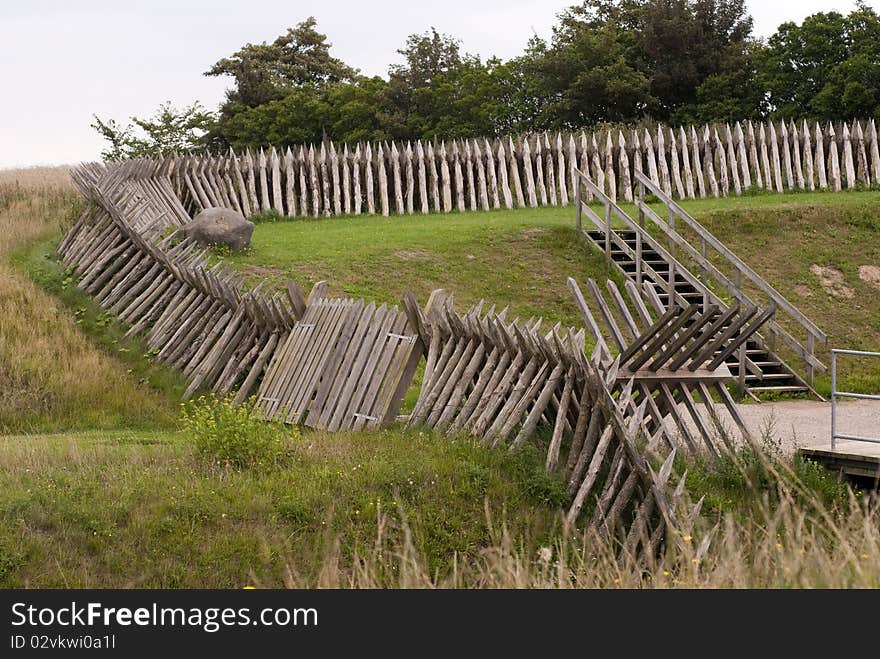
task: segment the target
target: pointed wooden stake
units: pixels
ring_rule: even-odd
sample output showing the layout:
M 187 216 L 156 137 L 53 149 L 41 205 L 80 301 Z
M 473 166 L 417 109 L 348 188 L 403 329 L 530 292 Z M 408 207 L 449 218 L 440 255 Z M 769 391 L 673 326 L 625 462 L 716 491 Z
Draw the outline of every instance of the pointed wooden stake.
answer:
M 406 213 L 410 215 L 414 214 L 414 200 L 415 186 L 414 181 L 413 152 L 411 142 L 408 141 L 404 154 L 406 185 Z
M 377 146 L 377 153 L 376 157 L 377 163 L 377 179 L 379 194 L 380 208 L 382 216 L 389 216 L 390 208 L 388 190 L 388 181 L 385 154 L 381 141 Z
M 681 148 L 682 166 L 684 175 L 685 193 L 688 199 L 696 199 L 694 180 L 689 153 L 689 146 L 686 133 L 682 125 L 679 129 L 679 140 Z
M 670 178 L 670 174 L 667 162 L 666 153 L 666 145 L 662 125 L 658 124 L 657 131 L 657 140 L 656 144 L 657 156 L 657 162 L 661 188 L 666 195 L 671 196 L 672 192 Z
M 545 132 L 544 137 L 544 145 L 546 172 L 546 182 L 547 190 L 550 200 L 551 205 L 557 206 L 559 204 L 557 196 L 558 191 L 555 178 L 554 160 L 550 141 L 548 136 Z
M 714 159 L 711 142 L 711 137 L 708 125 L 705 125 L 703 133 L 703 144 L 704 152 L 703 157 L 706 170 L 706 175 L 712 195 L 717 198 L 719 195 L 719 190 L 718 183 L 715 176 Z
M 562 136 L 558 132 L 556 141 L 557 167 L 557 177 L 560 193 L 560 201 L 561 205 L 567 205 L 570 201 L 566 179 L 569 174 L 565 165 L 565 159 Z
M 818 179 L 819 189 L 827 189 L 828 187 L 824 146 L 822 130 L 817 121 L 815 128 L 815 153 L 814 164 Z
M 803 141 L 803 161 L 806 187 L 811 191 L 815 190 L 814 164 L 813 159 L 812 146 L 809 127 L 805 119 L 803 121 L 802 129 Z
M 661 183 L 659 179 L 657 160 L 653 142 L 650 134 L 646 128 L 644 134 L 644 147 L 647 157 L 648 171 L 648 175 L 650 179 L 656 186 L 661 187 Z
M 612 202 L 616 203 L 617 199 L 617 187 L 614 166 L 614 161 L 613 144 L 610 129 L 606 132 L 605 155 L 605 173 L 606 185 Z
M 347 215 L 352 214 L 351 191 L 351 169 L 350 165 L 351 159 L 347 144 L 344 144 L 341 161 L 342 174 L 343 212 Z
M 403 187 L 400 166 L 400 153 L 395 142 L 391 142 L 390 157 L 392 169 L 392 179 L 396 213 L 403 216 L 405 209 L 403 195 Z
M 365 169 L 364 183 L 366 192 L 367 214 L 374 215 L 376 211 L 375 202 L 375 188 L 373 172 L 374 162 L 371 144 L 367 142 L 364 155 L 364 171 Z
M 750 167 L 753 173 L 755 186 L 760 189 L 764 187 L 764 180 L 762 174 L 759 157 L 758 156 L 757 142 L 752 121 L 749 119 L 748 126 L 749 160 Z
M 487 184 L 492 204 L 492 208 L 497 209 L 501 206 L 499 195 L 498 184 L 494 155 L 492 147 L 487 139 L 484 140 L 486 160 L 487 180 Z
M 416 144 L 416 153 L 418 164 L 418 181 L 420 200 L 420 210 L 422 214 L 428 214 L 430 210 L 429 206 L 428 197 L 427 177 L 425 165 L 425 155 L 423 145 L 419 139 Z
M 526 185 L 526 193 L 528 197 L 530 207 L 537 207 L 537 197 L 535 188 L 535 184 L 531 159 L 531 153 L 528 135 L 523 139 L 522 156 Z
M 595 132 L 591 132 L 591 139 L 592 165 L 594 177 L 594 181 L 597 187 L 604 192 L 607 192 L 605 184 L 605 175 L 601 160 L 599 147 L 596 138 Z
M 832 189 L 836 192 L 842 189 L 841 173 L 840 168 L 836 135 L 833 125 L 829 122 L 828 132 L 829 140 L 829 161 L 830 182 Z
M 740 181 L 736 152 L 732 133 L 729 124 L 725 124 L 725 140 L 727 148 L 727 158 L 730 171 L 730 177 L 733 183 L 734 192 L 737 196 L 741 195 L 742 189 Z
M 853 153 L 851 135 L 847 122 L 844 122 L 841 139 L 842 138 L 844 169 L 846 176 L 847 189 L 854 189 L 856 186 L 856 174 Z
M 538 192 L 542 206 L 548 205 L 548 199 L 544 176 L 543 155 L 543 151 L 541 135 L 536 135 L 535 160 L 535 171 L 536 175 Z
M 631 203 L 633 202 L 633 188 L 629 165 L 629 161 L 626 149 L 626 142 L 622 130 L 618 130 L 618 157 L 620 176 L 620 184 L 624 200 Z
M 509 181 L 506 152 L 504 148 L 503 141 L 498 140 L 497 159 L 499 179 L 500 186 L 505 208 L 509 209 L 513 207 L 512 198 Z
M 465 206 L 464 183 L 464 176 L 462 171 L 460 154 L 457 141 L 453 140 L 452 145 L 453 167 L 453 171 L 455 187 L 456 210 L 463 213 L 466 209 Z
M 352 162 L 352 177 L 353 199 L 353 211 L 356 216 L 361 214 L 363 200 L 363 196 L 361 184 L 361 174 L 363 159 L 360 143 L 355 146 L 355 151 Z
M 791 141 L 792 157 L 795 181 L 798 189 L 803 190 L 805 187 L 804 177 L 800 152 L 800 138 L 795 124 L 791 120 L 789 127 L 789 133 Z

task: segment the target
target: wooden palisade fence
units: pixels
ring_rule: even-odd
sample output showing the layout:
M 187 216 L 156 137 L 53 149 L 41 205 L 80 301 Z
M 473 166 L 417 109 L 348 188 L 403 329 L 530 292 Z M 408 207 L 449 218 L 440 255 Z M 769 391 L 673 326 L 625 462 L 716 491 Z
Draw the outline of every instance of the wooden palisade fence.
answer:
M 739 195 L 751 189 L 772 191 L 823 190 L 837 191 L 880 184 L 880 151 L 874 120 L 823 124 L 800 121 L 764 123 L 742 122 L 724 126 L 617 128 L 591 131 L 545 133 L 486 139 L 456 139 L 428 142 L 384 143 L 296 145 L 215 156 L 199 154 L 166 157 L 162 166 L 189 212 L 212 206 L 232 207 L 247 216 L 272 211 L 284 216 L 389 215 L 573 204 L 577 168 L 585 174 L 612 200 L 632 201 L 639 173 L 670 198 L 685 199 Z
M 541 319 L 507 321 L 507 311 L 483 310 L 483 303 L 458 316 L 448 295 L 435 290 L 423 309 L 411 294 L 404 296 L 401 308 L 327 296 L 328 284 L 319 281 L 307 296 L 291 281 L 282 292 L 268 292 L 262 283 L 251 289 L 230 265 L 210 259 L 208 251 L 182 236 L 181 228 L 192 218 L 186 195 L 203 193 L 212 204 L 232 200 L 212 183 L 228 176 L 215 162 L 199 177 L 185 176 L 183 193 L 173 157 L 107 165 L 87 164 L 74 169 L 73 180 L 89 202 L 58 248 L 62 261 L 76 272 L 78 285 L 143 338 L 157 360 L 183 372 L 189 382 L 185 397 L 201 390 L 233 395 L 238 403 L 254 395 L 263 417 L 334 431 L 385 426 L 398 419 L 402 402 L 422 358 L 427 360 L 419 396 L 407 424 L 480 437 L 489 446 L 515 449 L 546 436 L 546 470 L 563 472 L 572 500 L 567 519 L 572 525 L 580 520 L 619 537 L 628 551 L 651 557 L 671 531 L 680 531 L 684 475 L 670 485 L 675 454 L 702 451 L 714 457 L 751 438 L 723 384 L 732 377 L 724 361 L 773 319 L 776 306 L 760 309 L 743 301 L 728 308 L 663 294 L 662 282 L 627 283 L 626 297 L 609 281 L 607 300 L 594 281 L 587 282 L 598 312 L 593 314 L 576 281 L 568 284 L 587 328 L 541 330 Z M 518 180 L 496 167 L 477 181 Z M 261 175 L 260 205 L 278 179 Z M 451 205 L 466 204 L 442 185 L 436 194 Z M 545 182 L 566 178 L 566 168 L 547 169 Z M 576 175 L 570 192 L 578 199 L 585 179 Z M 244 190 L 255 189 L 256 177 L 242 177 Z M 356 178 L 351 170 L 339 181 Z

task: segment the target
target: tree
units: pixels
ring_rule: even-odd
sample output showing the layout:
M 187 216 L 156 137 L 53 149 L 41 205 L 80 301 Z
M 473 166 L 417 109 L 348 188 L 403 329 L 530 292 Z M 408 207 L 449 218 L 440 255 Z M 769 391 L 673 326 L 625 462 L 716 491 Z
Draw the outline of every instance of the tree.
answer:
M 818 13 L 806 18 L 800 26 L 791 22 L 782 24 L 771 38 L 759 64 L 760 85 L 767 91 L 769 107 L 774 116 L 793 117 L 808 113 L 820 119 L 830 120 L 855 116 L 873 116 L 880 119 L 880 19 L 873 9 L 860 2 L 848 17 L 836 12 Z
M 308 87 L 318 90 L 332 83 L 350 80 L 357 74 L 356 70 L 330 55 L 330 46 L 325 35 L 316 31 L 316 18 L 310 17 L 277 38 L 270 44 L 247 44 L 230 57 L 221 59 L 206 72 L 206 76 L 230 75 L 235 79 L 235 88 L 227 92 L 227 104 L 235 104 L 253 107 L 283 98 L 299 88 Z
M 440 84 L 450 84 L 465 61 L 473 63 L 475 58 L 461 54 L 459 41 L 451 36 L 439 33 L 433 27 L 424 33 L 409 35 L 403 48 L 396 51 L 404 57 L 404 63 L 390 66 L 388 84 L 384 94 L 386 107 L 390 110 L 386 118 L 392 136 L 399 139 L 408 139 L 431 134 L 441 120 L 445 108 L 437 105 L 434 97 Z
M 206 143 L 205 138 L 215 121 L 214 115 L 206 110 L 197 102 L 181 109 L 177 109 L 168 101 L 159 106 L 152 118 L 146 119 L 131 117 L 131 123 L 122 125 L 112 119 L 105 121 L 93 114 L 95 122 L 91 125 L 109 144 L 109 148 L 102 151 L 102 159 L 110 161 L 115 161 L 128 158 L 153 157 L 163 153 L 190 151 L 204 147 Z
M 637 119 L 656 101 L 650 92 L 650 82 L 647 76 L 635 66 L 628 56 L 631 36 L 615 18 L 604 19 L 605 11 L 591 12 L 588 7 L 594 3 L 587 3 L 582 7 L 562 13 L 559 25 L 555 26 L 550 46 L 537 39 L 531 41 L 527 68 L 534 91 L 541 99 L 536 123 L 542 128 L 578 127 L 605 121 L 627 121 Z

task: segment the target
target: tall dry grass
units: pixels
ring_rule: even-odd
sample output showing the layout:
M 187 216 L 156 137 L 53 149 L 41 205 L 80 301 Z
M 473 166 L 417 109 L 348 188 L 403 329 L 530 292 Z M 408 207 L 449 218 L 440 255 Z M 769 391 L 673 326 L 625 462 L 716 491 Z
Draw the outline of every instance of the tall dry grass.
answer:
M 43 166 L 23 168 L 0 168 L 0 188 L 26 193 L 41 192 L 71 192 L 75 189 L 69 176 L 70 166 L 66 165 L 58 166 Z
M 160 413 L 160 400 L 129 377 L 124 366 L 96 349 L 78 329 L 73 315 L 10 263 L 10 258 L 23 249 L 61 234 L 73 221 L 77 196 L 67 174 L 67 167 L 0 170 L 0 432 L 23 432 L 35 429 L 106 427 L 123 423 L 133 408 Z
M 664 551 L 654 560 L 622 552 L 619 542 L 592 529 L 580 534 L 563 534 L 553 545 L 526 552 L 524 539 L 511 536 L 504 524 L 496 524 L 493 542 L 476 557 L 456 562 L 453 569 L 444 574 L 431 573 L 425 556 L 415 545 L 407 521 L 380 514 L 375 546 L 344 560 L 339 538 L 328 542 L 323 565 L 317 575 L 303 575 L 296 570 L 296 561 L 286 562 L 285 588 L 537 588 L 710 589 L 797 588 L 880 588 L 880 508 L 874 501 L 851 495 L 842 507 L 831 510 L 797 483 L 780 484 L 773 503 L 758 490 L 748 494 L 765 501 L 745 517 L 732 513 L 714 517 L 683 513 L 681 530 L 667 535 Z M 271 587 L 277 585 L 262 583 L 256 574 L 250 576 L 255 585 Z

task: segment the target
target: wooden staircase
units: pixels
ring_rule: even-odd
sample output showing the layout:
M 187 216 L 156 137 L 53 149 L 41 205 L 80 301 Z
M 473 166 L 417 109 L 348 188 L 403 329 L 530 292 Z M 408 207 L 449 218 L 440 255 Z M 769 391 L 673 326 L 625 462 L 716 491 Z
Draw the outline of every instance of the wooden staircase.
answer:
M 760 339 L 752 338 L 746 343 L 746 355 L 757 372 L 751 372 L 746 368 L 742 380 L 749 391 L 757 393 L 769 391 L 793 393 L 800 392 L 811 392 L 812 388 L 780 358 L 764 346 Z M 669 294 L 666 290 L 669 273 L 669 265 L 661 255 L 649 246 L 642 245 L 642 261 L 652 269 L 644 272 L 643 279 L 657 285 L 658 297 L 667 306 Z M 677 272 L 673 275 L 675 292 L 688 303 L 701 303 L 704 298 L 703 293 L 697 290 L 681 273 Z M 627 278 L 635 280 L 637 267 L 636 262 L 623 249 L 611 247 L 611 261 Z M 617 230 L 616 234 L 635 252 L 637 240 L 635 231 Z M 605 232 L 595 230 L 583 232 L 600 250 L 604 250 Z M 725 362 L 734 378 L 740 380 L 740 360 L 738 355 L 734 354 Z M 658 274 L 661 280 L 655 279 Z
M 667 307 L 671 293 L 677 305 L 714 304 L 726 309 L 735 304 L 744 309 L 775 310 L 777 318 L 782 312 L 789 318 L 788 326 L 806 334 L 806 339 L 796 337 L 772 318 L 761 331 L 774 339 L 772 350 L 761 334 L 756 333 L 745 346 L 726 360 L 727 366 L 738 382 L 742 393 L 774 392 L 789 393 L 807 392 L 821 399 L 812 386 L 815 371 L 826 373 L 828 368 L 815 357 L 815 342 L 827 343 L 827 335 L 799 310 L 683 209 L 655 183 L 641 172 L 633 172 L 638 192 L 634 201 L 638 211 L 638 221 L 629 216 L 588 177 L 575 170 L 576 228 L 592 244 L 604 252 L 609 261 L 627 278 L 640 287 L 645 283 L 652 284 L 650 295 L 656 294 L 660 304 Z M 774 348 L 781 343 L 803 361 L 806 378 L 779 356 Z M 666 206 L 667 216 L 663 218 L 645 202 L 646 189 Z M 585 199 L 586 194 L 605 208 L 601 216 Z M 677 220 L 688 227 L 690 239 L 675 228 Z M 742 285 L 743 279 L 752 284 L 748 294 Z M 583 228 L 584 218 L 591 220 L 593 227 Z M 709 259 L 709 249 L 717 256 Z M 647 231 L 648 222 L 654 231 Z M 719 291 L 726 294 L 723 300 Z

